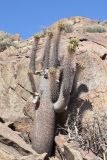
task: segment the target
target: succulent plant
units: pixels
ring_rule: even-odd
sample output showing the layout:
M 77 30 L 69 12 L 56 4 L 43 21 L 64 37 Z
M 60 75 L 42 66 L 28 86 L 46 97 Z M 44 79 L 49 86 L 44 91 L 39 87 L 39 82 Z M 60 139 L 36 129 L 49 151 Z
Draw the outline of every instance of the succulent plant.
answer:
M 41 32 L 34 35 L 35 40 L 36 39 L 41 39 L 39 38 L 43 37 L 43 33 Z
M 34 130 L 32 138 L 33 148 L 39 153 L 48 152 L 46 153 L 50 154 L 52 146 L 55 126 L 55 113 L 59 113 L 64 111 L 67 106 L 70 99 L 70 92 L 71 92 L 74 80 L 76 68 L 76 63 L 75 58 L 76 54 L 71 54 L 71 50 L 74 53 L 78 44 L 77 40 L 74 39 L 70 40 L 70 42 L 69 46 L 70 50 L 67 50 L 65 54 L 64 55 L 64 59 L 63 64 L 59 64 L 58 58 L 59 46 L 61 34 L 61 32 L 64 27 L 64 25 L 61 21 L 58 25 L 58 30 L 54 33 L 56 34 L 52 36 L 52 32 L 47 32 L 48 36 L 47 37 L 46 43 L 44 51 L 43 66 L 43 73 L 40 77 L 40 103 L 40 107 L 38 107 L 37 112 L 35 115 L 36 117 L 34 120 Z M 51 37 L 52 39 L 53 45 L 52 49 L 50 48 L 51 42 Z M 44 124 L 45 121 L 46 125 L 42 126 L 42 122 Z M 45 71 L 47 75 L 45 78 Z M 62 67 L 62 69 L 59 68 Z M 45 127 L 49 126 L 48 127 L 48 128 Z M 42 114 L 42 119 L 41 117 Z M 42 142 L 44 141 L 45 143 Z
M 58 29 L 63 30 L 65 27 L 64 23 L 61 21 L 58 23 Z
M 75 51 L 75 50 L 78 45 L 79 41 L 75 39 L 70 39 L 69 44 L 69 48 L 71 51 Z

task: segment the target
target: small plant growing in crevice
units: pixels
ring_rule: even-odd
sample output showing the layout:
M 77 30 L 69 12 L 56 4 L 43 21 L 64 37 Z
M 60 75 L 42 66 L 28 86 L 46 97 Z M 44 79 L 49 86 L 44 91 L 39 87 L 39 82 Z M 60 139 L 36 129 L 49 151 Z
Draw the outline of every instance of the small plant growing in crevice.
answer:
M 78 63 L 80 62 L 76 63 L 77 67 L 77 71 L 79 69 L 81 71 L 85 69 L 85 65 L 82 63 Z
M 57 69 L 53 67 L 50 67 L 49 69 L 49 73 L 52 74 L 56 73 L 56 71 Z
M 71 39 L 69 42 L 69 49 L 74 52 L 75 52 L 75 50 L 78 45 L 79 41 L 75 39 Z
M 107 130 L 104 128 L 106 128 L 107 120 L 107 115 L 103 113 L 99 114 L 98 112 L 98 114 L 94 112 L 93 115 L 93 119 L 91 123 L 90 123 L 86 121 L 81 125 L 81 116 L 83 116 L 79 114 L 79 110 L 77 114 L 75 114 L 74 121 L 72 118 L 74 115 L 69 116 L 68 124 L 67 125 L 69 129 L 68 130 L 69 139 L 73 139 L 74 141 L 79 142 L 80 146 L 85 150 L 90 150 L 96 155 L 104 159 L 105 155 L 106 155 L 107 143 Z

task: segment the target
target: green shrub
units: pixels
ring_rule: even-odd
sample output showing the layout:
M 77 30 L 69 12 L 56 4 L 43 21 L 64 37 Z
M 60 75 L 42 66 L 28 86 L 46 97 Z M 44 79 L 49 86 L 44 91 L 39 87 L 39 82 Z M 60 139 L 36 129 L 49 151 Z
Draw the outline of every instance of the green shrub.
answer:
M 36 33 L 34 36 L 35 39 L 39 39 L 44 36 L 43 32 L 39 32 L 40 33 Z
M 11 35 L 8 34 L 4 32 L 0 32 L 0 52 L 1 52 L 8 48 L 8 47 L 12 46 L 16 47 L 16 45 L 13 41 Z
M 68 23 L 69 24 L 64 24 L 64 29 L 66 33 L 71 33 L 73 31 L 72 28 L 73 25 Z
M 96 32 L 101 33 L 106 32 L 106 29 L 102 26 L 89 26 L 91 27 L 86 27 L 85 30 L 86 32 L 95 33 Z

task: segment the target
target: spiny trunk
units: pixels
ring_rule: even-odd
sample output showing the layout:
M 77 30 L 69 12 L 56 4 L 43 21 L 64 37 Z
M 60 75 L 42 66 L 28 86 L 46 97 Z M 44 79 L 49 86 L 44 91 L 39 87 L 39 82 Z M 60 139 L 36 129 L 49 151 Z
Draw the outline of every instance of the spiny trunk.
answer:
M 60 74 L 60 70 L 58 66 L 59 66 L 58 53 L 60 41 L 62 30 L 58 28 L 58 29 L 53 38 L 53 47 L 51 51 L 50 51 L 49 66 L 49 76 L 50 90 L 50 94 L 52 102 L 55 103 L 57 101 L 59 94 L 59 87 L 60 83 L 59 82 Z
M 49 80 L 50 94 L 52 103 L 55 103 L 57 100 L 59 96 L 60 86 L 60 76 L 61 72 L 60 68 L 57 68 L 54 73 L 51 73 L 50 70 L 48 74 L 49 76 Z
M 69 52 L 69 48 L 67 52 L 65 55 L 63 65 L 63 91 L 64 95 L 68 94 L 68 91 L 70 93 L 72 89 L 73 85 L 73 83 L 76 71 L 76 56 L 74 52 L 70 51 Z
M 54 102 L 54 108 L 55 112 L 60 113 L 58 112 L 63 112 L 66 107 L 67 107 L 70 97 L 70 93 L 72 89 L 74 78 L 75 76 L 76 66 L 75 53 L 71 53 L 68 49 L 67 51 L 64 58 L 63 67 L 63 72 L 62 83 L 61 85 L 59 97 L 57 101 L 56 102 L 55 104 Z
M 59 64 L 58 57 L 58 53 L 60 41 L 62 31 L 59 29 L 58 29 L 53 38 L 53 46 L 52 50 L 50 54 L 49 67 L 53 67 L 56 68 Z
M 44 51 L 43 65 L 43 69 L 48 69 L 49 65 L 49 60 L 50 52 L 50 48 L 52 36 L 51 34 L 49 35 L 47 36 L 49 37 L 47 37 Z
M 34 38 L 33 46 L 31 54 L 30 62 L 29 67 L 29 72 L 33 73 L 34 75 L 35 73 L 35 68 L 36 70 L 35 65 L 36 52 L 39 40 L 38 38 Z
M 49 92 L 48 94 L 47 86 L 44 87 L 46 87 L 42 94 L 39 108 L 36 110 L 35 111 L 34 119 L 33 130 L 32 145 L 34 149 L 37 153 L 42 153 L 47 152 L 50 156 L 52 147 L 54 137 L 55 129 L 55 113 L 53 107 L 53 105 L 49 97 Z M 49 80 L 44 79 L 47 81 Z

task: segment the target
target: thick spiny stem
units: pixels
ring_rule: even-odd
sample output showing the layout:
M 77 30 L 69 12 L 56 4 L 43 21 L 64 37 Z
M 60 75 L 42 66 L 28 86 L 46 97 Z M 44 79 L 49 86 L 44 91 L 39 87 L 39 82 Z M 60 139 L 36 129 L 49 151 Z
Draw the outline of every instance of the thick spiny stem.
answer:
M 30 82 L 33 95 L 34 96 L 35 96 L 35 92 L 37 92 L 35 81 L 32 73 L 30 72 L 28 72 L 28 77 Z
M 74 51 L 69 49 L 68 50 L 66 54 L 65 54 L 63 66 L 63 74 L 61 87 L 59 97 L 57 101 L 54 105 L 54 109 L 56 112 L 60 112 L 65 111 L 63 110 L 67 107 L 70 97 L 70 93 L 72 89 L 74 79 L 76 68 L 76 63 L 75 56 L 76 58 Z
M 50 52 L 50 48 L 52 36 L 53 36 L 51 32 L 50 33 L 49 32 L 46 40 L 46 43 L 44 51 L 43 65 L 43 69 L 48 69 L 49 67 L 49 60 Z
M 71 96 L 74 97 L 78 95 L 76 95 L 77 93 L 77 89 L 78 91 L 77 85 L 81 72 L 85 69 L 84 65 L 80 63 L 76 63 L 76 71 L 74 79 L 73 88 L 72 89 Z
M 49 79 L 46 79 L 42 77 L 45 84 L 41 97 L 40 105 L 38 109 L 35 111 L 34 118 L 33 128 L 32 139 L 32 145 L 34 149 L 37 153 L 42 153 L 47 152 L 49 156 L 51 153 L 53 142 L 55 130 L 55 113 L 53 107 L 53 105 L 50 98 L 49 81 Z
M 68 54 L 65 54 L 65 56 L 63 64 L 63 91 L 64 95 L 68 94 L 68 92 L 71 92 L 73 84 L 75 74 L 76 70 L 76 57 L 75 52 L 68 49 Z
M 56 68 L 59 64 L 58 57 L 58 53 L 60 40 L 62 29 L 58 28 L 58 29 L 54 36 L 53 43 L 53 47 L 51 52 L 50 55 L 49 67 L 51 67 Z
M 49 81 L 50 85 L 51 99 L 53 103 L 57 101 L 59 94 L 59 82 L 60 74 L 60 70 L 58 66 L 59 66 L 58 55 L 59 46 L 62 30 L 62 29 L 63 28 L 59 27 L 58 26 L 57 31 L 54 36 L 53 41 L 53 47 L 50 53 L 49 66 Z
M 33 73 L 34 75 L 35 73 L 35 60 L 37 48 L 38 47 L 39 37 L 34 37 L 34 41 L 31 55 L 29 67 L 29 72 Z
M 60 78 L 61 70 L 58 66 L 58 68 L 49 68 L 49 74 L 48 72 L 49 78 L 49 83 L 50 91 L 51 101 L 54 103 L 57 101 L 59 94 L 60 85 L 59 87 L 60 83 Z
M 64 56 L 64 61 L 62 66 L 63 68 L 63 72 L 62 81 L 60 82 L 60 76 L 62 71 L 58 71 L 58 53 L 60 38 L 61 33 L 62 29 L 62 24 L 61 26 L 58 30 L 58 31 L 54 37 L 54 44 L 53 49 L 50 55 L 49 62 L 49 64 L 45 64 L 48 60 L 50 48 L 49 46 L 46 46 L 45 54 L 48 54 L 44 58 L 44 67 L 45 71 L 48 67 L 48 78 L 45 78 L 44 75 L 41 75 L 40 88 L 40 105 L 36 111 L 35 112 L 33 128 L 32 143 L 33 148 L 39 153 L 47 152 L 49 155 L 51 152 L 54 137 L 55 121 L 55 113 L 54 111 L 58 112 L 62 112 L 65 109 L 68 104 L 70 97 L 70 93 L 72 89 L 73 82 L 75 74 L 76 65 L 74 49 L 75 49 L 75 41 L 73 41 L 73 46 L 71 42 L 71 47 Z M 47 45 L 51 42 L 49 41 L 48 40 Z M 54 97 L 57 92 L 57 97 Z M 61 87 L 59 87 L 60 84 L 61 83 Z M 59 94 L 59 90 L 60 88 L 60 92 Z

